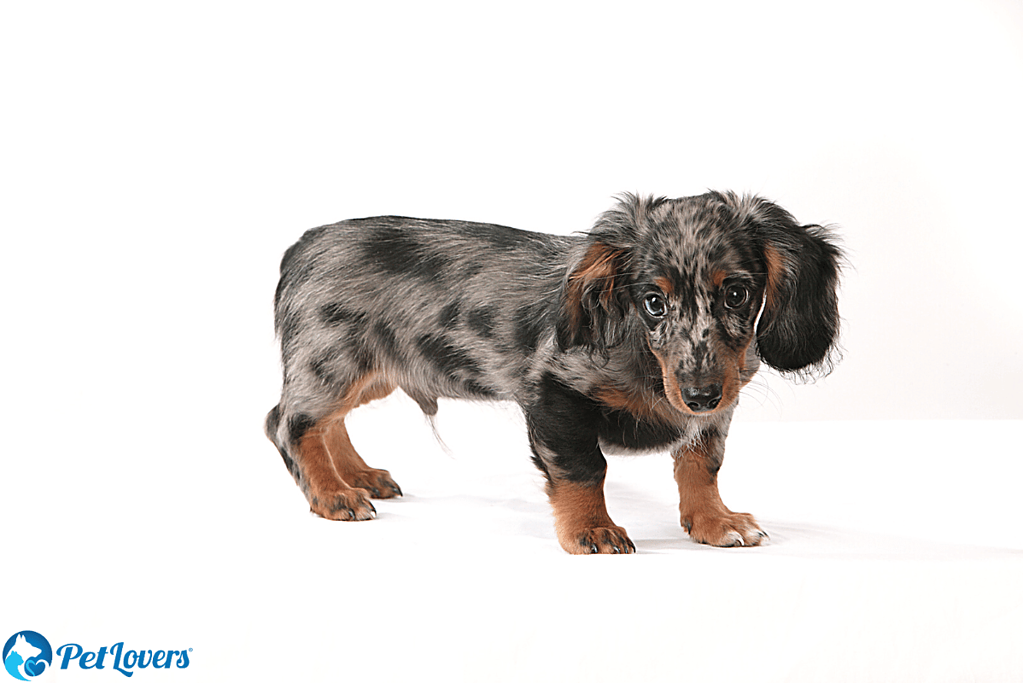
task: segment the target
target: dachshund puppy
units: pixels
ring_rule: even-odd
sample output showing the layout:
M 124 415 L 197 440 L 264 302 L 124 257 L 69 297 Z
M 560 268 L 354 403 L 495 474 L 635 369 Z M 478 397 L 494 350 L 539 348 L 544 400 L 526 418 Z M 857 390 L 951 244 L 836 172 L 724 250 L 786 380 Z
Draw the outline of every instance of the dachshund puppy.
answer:
M 398 496 L 402 492 L 386 470 L 370 468 L 353 448 L 343 420 L 352 409 L 400 388 L 433 417 L 439 397 L 515 401 L 524 411 L 534 463 L 545 475 L 559 543 L 569 553 L 632 553 L 636 546 L 607 513 L 603 489 L 607 453 L 671 450 L 680 497 L 681 524 L 694 541 L 719 546 L 753 546 L 767 537 L 750 515 L 731 512 L 722 502 L 716 485 L 727 431 L 740 392 L 764 362 L 784 373 L 828 371 L 839 327 L 836 295 L 840 253 L 825 227 L 799 225 L 787 211 L 762 198 L 715 192 L 679 199 L 625 196 L 584 235 L 556 236 L 486 224 L 390 217 L 351 220 L 310 230 L 284 254 L 275 300 L 275 323 L 283 358 L 283 397 L 266 418 L 266 432 L 317 515 L 334 520 L 368 520 L 376 514 L 370 499 Z

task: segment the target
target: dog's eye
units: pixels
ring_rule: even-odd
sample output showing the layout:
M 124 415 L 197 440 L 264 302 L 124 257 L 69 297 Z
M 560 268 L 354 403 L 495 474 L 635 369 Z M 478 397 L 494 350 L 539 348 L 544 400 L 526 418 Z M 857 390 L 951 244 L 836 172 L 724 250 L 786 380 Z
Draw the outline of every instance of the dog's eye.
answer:
M 644 306 L 647 313 L 651 316 L 657 318 L 663 317 L 667 311 L 666 303 L 662 295 L 651 293 L 644 298 Z
M 749 292 L 747 288 L 740 284 L 731 284 L 725 289 L 724 296 L 724 304 L 726 308 L 734 310 L 743 306 L 749 299 Z

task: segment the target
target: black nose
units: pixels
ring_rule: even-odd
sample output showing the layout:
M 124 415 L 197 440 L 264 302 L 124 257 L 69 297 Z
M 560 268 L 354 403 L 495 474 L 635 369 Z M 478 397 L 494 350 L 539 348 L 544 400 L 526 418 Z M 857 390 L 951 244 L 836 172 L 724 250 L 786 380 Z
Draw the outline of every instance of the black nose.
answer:
M 701 387 L 690 387 L 682 389 L 682 397 L 687 407 L 694 412 L 703 412 L 712 410 L 718 406 L 722 397 L 722 384 L 716 383 Z

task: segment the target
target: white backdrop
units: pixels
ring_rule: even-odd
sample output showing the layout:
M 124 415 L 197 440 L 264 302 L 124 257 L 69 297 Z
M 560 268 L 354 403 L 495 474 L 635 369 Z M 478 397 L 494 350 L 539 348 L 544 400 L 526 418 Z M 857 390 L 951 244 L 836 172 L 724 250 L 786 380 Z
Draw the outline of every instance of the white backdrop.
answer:
M 471 3 L 300 3 L 283 7 L 221 3 L 54 5 L 7 9 L 0 49 L 4 65 L 3 213 L 7 292 L 33 293 L 13 301 L 23 334 L 6 337 L 15 353 L 37 353 L 70 323 L 79 331 L 76 349 L 50 355 L 50 365 L 75 353 L 94 360 L 112 353 L 111 336 L 129 347 L 117 352 L 156 354 L 150 377 L 180 363 L 193 372 L 209 361 L 197 337 L 230 338 L 231 356 L 245 371 L 231 378 L 271 397 L 270 300 L 280 254 L 304 229 L 340 219 L 385 213 L 480 220 L 560 233 L 586 229 L 619 191 L 684 196 L 712 188 L 761 193 L 790 209 L 801 221 L 836 224 L 850 256 L 841 299 L 846 360 L 822 387 L 792 391 L 782 382 L 744 402 L 751 419 L 1023 417 L 1019 339 L 1023 323 L 1016 254 L 1023 248 L 1016 197 L 1023 182 L 1023 11 L 1017 1 L 940 3 L 882 2 L 837 8 L 816 3 L 522 3 L 498 9 Z M 164 353 L 168 330 L 189 340 Z
M 762 193 L 807 222 L 836 225 L 849 259 L 840 299 L 845 358 L 830 377 L 802 387 L 766 374 L 745 392 L 736 424 L 869 420 L 1021 419 L 1023 305 L 1018 286 L 1023 219 L 1018 207 L 1023 175 L 1023 5 L 1013 0 L 883 1 L 839 5 L 815 2 L 527 2 L 156 3 L 17 3 L 0 15 L 0 209 L 5 363 L 0 419 L 5 437 L 0 486 L 4 518 L 74 543 L 81 592 L 95 576 L 130 574 L 106 552 L 114 541 L 97 533 L 128 523 L 137 539 L 172 529 L 183 506 L 200 519 L 246 520 L 262 496 L 282 496 L 282 509 L 304 508 L 260 426 L 280 391 L 271 306 L 280 255 L 305 229 L 345 218 L 387 214 L 486 221 L 561 233 L 586 229 L 622 190 L 682 197 L 712 188 Z M 59 582 L 66 557 L 56 539 L 35 561 L 1 568 L 6 585 L 35 578 L 41 561 Z M 1020 455 L 1017 421 L 1003 451 L 990 454 L 991 476 L 1007 487 Z M 457 409 L 440 422 L 448 434 L 491 431 L 506 420 L 501 411 L 460 426 Z M 987 539 L 1005 525 L 1009 546 L 1019 548 L 1018 517 L 976 523 Z M 66 631 L 88 622 L 86 614 L 45 604 Z M 136 560 L 138 572 L 172 581 L 170 571 Z M 20 611 L 0 635 L 27 627 Z M 126 625 L 114 615 L 103 639 Z M 901 441 L 877 442 L 880 457 Z

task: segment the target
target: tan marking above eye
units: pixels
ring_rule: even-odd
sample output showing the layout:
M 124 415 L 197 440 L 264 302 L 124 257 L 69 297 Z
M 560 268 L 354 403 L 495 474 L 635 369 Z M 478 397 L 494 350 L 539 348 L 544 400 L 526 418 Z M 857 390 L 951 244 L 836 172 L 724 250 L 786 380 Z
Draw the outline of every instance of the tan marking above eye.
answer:
M 670 278 L 662 276 L 653 278 L 653 282 L 665 295 L 669 297 L 674 294 L 674 285 Z

